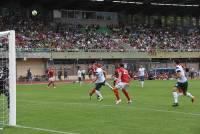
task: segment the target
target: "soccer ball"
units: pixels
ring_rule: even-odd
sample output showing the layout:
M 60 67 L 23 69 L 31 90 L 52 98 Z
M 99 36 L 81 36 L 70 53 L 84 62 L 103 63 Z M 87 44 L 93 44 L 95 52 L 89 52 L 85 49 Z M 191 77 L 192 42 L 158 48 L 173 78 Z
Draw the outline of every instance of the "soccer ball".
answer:
M 36 16 L 37 15 L 37 11 L 35 10 L 33 10 L 32 13 L 33 16 Z

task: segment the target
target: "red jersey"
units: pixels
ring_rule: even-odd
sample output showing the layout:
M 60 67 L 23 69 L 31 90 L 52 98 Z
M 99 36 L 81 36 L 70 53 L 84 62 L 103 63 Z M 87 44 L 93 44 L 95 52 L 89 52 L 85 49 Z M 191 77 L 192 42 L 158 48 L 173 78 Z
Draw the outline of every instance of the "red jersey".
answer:
M 54 70 L 50 69 L 48 71 L 48 75 L 49 77 L 53 77 L 54 75 Z
M 129 74 L 127 70 L 121 67 L 119 69 L 119 73 L 121 73 L 121 82 L 128 83 L 129 83 Z
M 114 77 L 117 78 L 119 77 L 119 69 L 121 68 L 116 68 L 114 73 Z

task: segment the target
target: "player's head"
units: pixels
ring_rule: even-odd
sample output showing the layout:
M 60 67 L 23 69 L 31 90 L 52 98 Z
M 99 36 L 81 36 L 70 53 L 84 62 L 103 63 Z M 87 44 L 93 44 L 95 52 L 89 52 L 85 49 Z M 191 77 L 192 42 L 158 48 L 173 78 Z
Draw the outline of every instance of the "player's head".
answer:
M 124 68 L 124 64 L 122 63 L 120 63 L 119 66 Z
M 115 64 L 115 69 L 116 69 L 120 67 L 119 64 Z
M 54 67 L 52 66 L 51 65 L 50 70 L 54 70 Z
M 102 64 L 98 63 L 97 63 L 94 65 L 98 68 L 101 68 L 102 66 Z
M 180 59 L 179 61 L 178 59 L 173 62 L 177 65 L 181 64 L 180 63 Z
M 141 68 L 144 66 L 141 64 L 140 67 Z

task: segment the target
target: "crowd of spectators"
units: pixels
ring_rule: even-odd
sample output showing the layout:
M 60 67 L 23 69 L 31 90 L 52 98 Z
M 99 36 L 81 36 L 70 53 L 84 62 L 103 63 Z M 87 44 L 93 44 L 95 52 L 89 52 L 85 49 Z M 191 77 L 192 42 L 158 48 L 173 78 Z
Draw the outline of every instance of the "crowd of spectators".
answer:
M 16 44 L 18 50 L 33 51 L 39 50 L 50 51 L 50 50 L 57 51 L 77 51 L 82 50 L 86 51 L 96 49 L 104 49 L 108 51 L 125 51 L 127 50 L 142 51 L 146 52 L 158 50 L 171 51 L 196 51 L 200 49 L 200 32 L 198 28 L 177 28 L 161 27 L 139 26 L 128 26 L 122 27 L 118 26 L 110 26 L 106 27 L 112 32 L 108 33 L 98 31 L 99 26 L 91 26 L 85 27 L 81 26 L 78 28 L 73 30 L 59 31 L 59 26 L 51 22 L 45 22 L 39 19 L 26 19 L 18 17 L 4 17 L 0 16 L 0 30 L 2 31 L 12 29 L 16 30 Z
M 200 49 L 200 34 L 199 29 L 195 28 L 175 28 L 161 27 L 163 28 L 156 27 L 152 27 L 136 26 L 138 27 L 134 28 L 138 30 L 133 31 L 130 40 L 130 44 L 134 49 L 138 49 L 142 51 L 147 51 L 153 49 L 159 49 L 167 51 L 192 51 Z

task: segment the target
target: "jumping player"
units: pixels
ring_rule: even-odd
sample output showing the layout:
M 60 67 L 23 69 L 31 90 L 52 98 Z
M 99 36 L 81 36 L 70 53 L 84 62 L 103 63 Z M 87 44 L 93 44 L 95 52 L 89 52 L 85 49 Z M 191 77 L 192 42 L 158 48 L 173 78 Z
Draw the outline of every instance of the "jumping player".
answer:
M 121 67 L 118 69 L 118 75 L 119 75 L 117 80 L 116 83 L 116 84 L 113 90 L 117 100 L 116 99 L 116 104 L 118 104 L 121 102 L 121 98 L 120 100 L 118 89 L 119 90 L 120 88 L 126 97 L 128 101 L 127 102 L 127 103 L 131 103 L 132 101 L 127 91 L 127 90 L 129 86 L 129 81 L 130 77 L 127 70 L 124 68 L 124 64 L 120 64 L 119 66 Z
M 51 84 L 55 89 L 55 83 L 54 85 L 55 80 L 54 75 L 55 77 L 55 73 L 53 67 L 51 67 L 50 69 L 49 67 L 48 73 L 48 77 L 49 81 L 48 86 L 49 88 Z
M 185 75 L 184 69 L 183 68 L 180 64 L 180 61 L 178 60 L 175 61 L 176 67 L 176 71 L 175 69 L 176 74 L 177 82 L 173 89 L 173 92 L 172 92 L 174 100 L 174 104 L 172 106 L 174 107 L 179 106 L 178 101 L 178 97 L 182 95 L 184 95 L 190 98 L 193 104 L 194 100 L 194 96 L 191 93 L 187 92 L 188 86 L 188 81 Z

